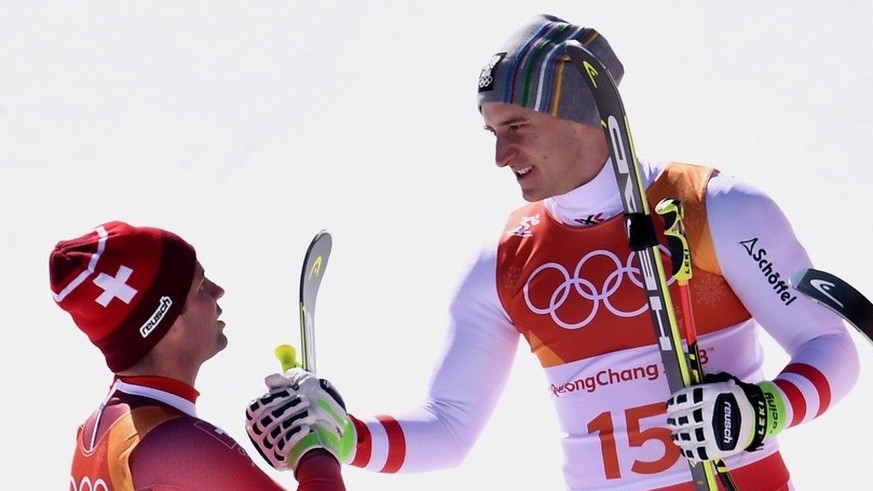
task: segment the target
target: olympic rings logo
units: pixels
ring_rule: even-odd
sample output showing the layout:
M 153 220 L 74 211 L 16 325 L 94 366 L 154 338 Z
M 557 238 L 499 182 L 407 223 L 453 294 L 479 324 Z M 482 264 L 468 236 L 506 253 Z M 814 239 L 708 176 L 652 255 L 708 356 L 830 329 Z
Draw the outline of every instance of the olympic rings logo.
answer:
M 641 306 L 631 310 L 623 310 L 613 305 L 611 298 L 621 287 L 626 279 L 636 286 L 643 288 L 640 269 L 632 265 L 634 255 L 632 251 L 623 264 L 615 253 L 604 250 L 598 250 L 587 253 L 575 267 L 572 276 L 564 266 L 555 262 L 548 262 L 535 269 L 525 283 L 523 290 L 525 302 L 531 312 L 540 315 L 549 315 L 553 322 L 565 329 L 574 330 L 587 326 L 595 317 L 602 306 L 618 317 L 630 318 L 644 313 L 649 308 L 644 298 Z M 555 270 L 564 279 L 549 296 L 548 305 L 542 306 L 536 305 L 530 296 L 531 284 L 537 276 L 549 270 Z M 574 293 L 591 302 L 591 310 L 585 318 L 575 323 L 568 322 L 559 318 L 558 311 Z M 597 285 L 581 273 L 585 264 L 597 258 L 604 258 L 614 264 L 614 270 L 603 281 L 602 285 Z M 669 252 L 665 247 L 661 246 L 662 251 Z M 676 280 L 671 278 L 669 284 Z
M 82 478 L 77 486 L 74 476 L 70 476 L 70 481 L 71 491 L 109 491 L 109 488 L 105 481 L 101 478 L 96 479 L 93 483 L 90 478 L 86 476 Z
M 491 57 L 482 69 L 481 68 L 478 84 L 479 92 L 486 90 L 492 90 L 494 81 L 493 74 L 493 70 L 498 63 L 506 56 L 506 53 L 497 53 Z

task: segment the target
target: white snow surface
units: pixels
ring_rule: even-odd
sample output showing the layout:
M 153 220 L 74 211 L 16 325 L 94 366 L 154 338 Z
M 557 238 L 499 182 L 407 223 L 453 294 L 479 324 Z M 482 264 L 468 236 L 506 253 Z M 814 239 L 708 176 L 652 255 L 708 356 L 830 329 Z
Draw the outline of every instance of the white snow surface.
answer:
M 873 295 L 873 269 L 870 265 L 873 132 L 873 3 L 857 1 L 646 1 L 606 2 L 501 0 L 421 2 L 42 1 L 0 0 L 0 248 L 4 281 L 0 281 L 0 477 L 2 489 L 65 489 L 76 427 L 104 395 L 111 379 L 96 349 L 51 300 L 46 260 L 54 244 L 110 219 L 171 229 L 195 244 L 209 276 L 227 289 L 222 304 L 230 346 L 200 371 L 198 413 L 228 431 L 262 464 L 243 431 L 244 404 L 262 391 L 262 378 L 278 367 L 271 350 L 282 341 L 298 344 L 297 284 L 303 253 L 313 234 L 324 227 L 334 234 L 334 246 L 316 309 L 319 372 L 339 387 L 354 414 L 394 413 L 418 404 L 442 345 L 451 293 L 468 260 L 500 231 L 507 213 L 523 201 L 510 172 L 493 166 L 493 144 L 474 105 L 479 69 L 510 33 L 537 13 L 549 13 L 598 29 L 610 42 L 627 69 L 622 89 L 639 156 L 713 164 L 766 190 L 781 204 L 818 267 L 838 274 Z M 457 468 L 424 474 L 380 475 L 347 466 L 344 472 L 350 490 L 562 489 L 559 434 L 540 368 L 522 345 L 506 394 L 471 455 Z M 873 346 L 856 334 L 863 370 L 855 391 L 820 419 L 782 434 L 783 451 L 798 490 L 852 489 L 869 460 L 862 450 L 873 437 L 869 419 Z M 773 376 L 787 360 L 775 344 L 766 340 L 770 353 L 766 367 Z M 269 471 L 292 490 L 293 476 Z

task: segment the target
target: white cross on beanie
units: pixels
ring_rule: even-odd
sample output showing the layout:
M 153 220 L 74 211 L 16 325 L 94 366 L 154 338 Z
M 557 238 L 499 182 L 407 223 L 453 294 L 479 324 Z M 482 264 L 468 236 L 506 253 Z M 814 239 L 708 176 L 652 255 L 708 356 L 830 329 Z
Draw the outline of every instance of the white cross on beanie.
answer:
M 120 221 L 113 221 L 97 226 L 94 230 L 76 238 L 58 242 L 49 258 L 50 283 L 54 299 L 59 306 L 70 314 L 75 323 L 103 353 L 107 364 L 113 372 L 123 371 L 141 359 L 166 333 L 184 307 L 185 300 L 192 284 L 196 260 L 194 248 L 178 236 L 165 230 L 149 227 L 136 227 Z

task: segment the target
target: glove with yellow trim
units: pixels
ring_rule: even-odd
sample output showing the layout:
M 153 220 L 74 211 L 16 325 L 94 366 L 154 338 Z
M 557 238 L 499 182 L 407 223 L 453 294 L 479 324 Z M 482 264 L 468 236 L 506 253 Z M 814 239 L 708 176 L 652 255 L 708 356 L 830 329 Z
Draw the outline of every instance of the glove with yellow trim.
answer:
M 720 459 L 745 451 L 753 451 L 760 448 L 766 438 L 772 438 L 786 426 L 786 409 L 780 392 L 772 382 L 762 382 L 758 384 L 747 383 L 727 373 L 705 375 L 704 383 L 677 390 L 667 402 L 667 424 L 672 433 L 672 439 L 687 459 L 696 462 Z

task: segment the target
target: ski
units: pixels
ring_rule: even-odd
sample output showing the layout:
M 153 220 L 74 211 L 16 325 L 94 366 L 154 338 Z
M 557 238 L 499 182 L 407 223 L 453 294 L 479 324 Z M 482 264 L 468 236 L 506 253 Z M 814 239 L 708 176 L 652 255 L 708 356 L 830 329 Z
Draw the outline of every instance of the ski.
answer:
M 300 327 L 300 333 L 302 348 L 302 368 L 316 374 L 314 318 L 317 294 L 325 272 L 332 248 L 332 235 L 326 230 L 321 230 L 313 238 L 306 252 L 301 272 L 299 291 Z
M 809 268 L 798 271 L 791 275 L 790 283 L 793 288 L 814 301 L 838 314 L 848 322 L 869 341 L 873 344 L 873 303 L 857 289 L 844 280 L 830 273 L 818 269 Z
M 314 321 L 315 307 L 317 295 L 332 248 L 332 237 L 328 231 L 322 229 L 312 239 L 306 251 L 300 276 L 299 293 L 300 336 L 302 347 L 302 361 L 298 362 L 297 357 L 297 350 L 292 345 L 284 344 L 277 346 L 274 352 L 284 371 L 297 367 L 301 367 L 311 372 L 316 373 Z
M 588 88 L 592 93 L 601 118 L 601 124 L 606 135 L 622 201 L 629 246 L 635 252 L 644 280 L 644 286 L 666 376 L 671 393 L 692 384 L 692 377 L 687 357 L 682 347 L 681 333 L 674 310 L 667 283 L 667 277 L 660 254 L 659 245 L 631 137 L 628 120 L 616 85 L 604 64 L 589 50 L 578 41 L 568 41 L 565 45 L 566 51 L 576 69 L 580 70 Z M 695 489 L 702 491 L 718 490 L 717 473 L 727 489 L 735 489 L 724 465 L 706 461 L 698 465 L 688 460 Z

